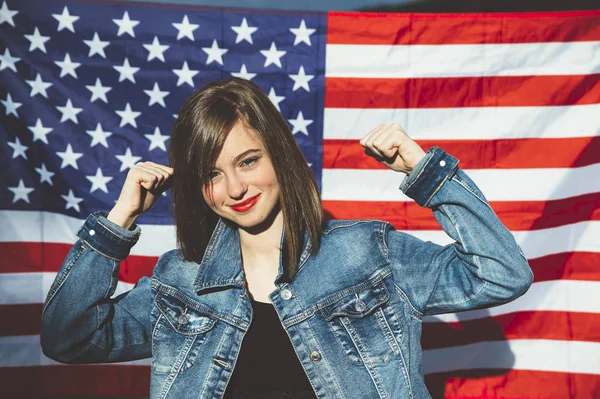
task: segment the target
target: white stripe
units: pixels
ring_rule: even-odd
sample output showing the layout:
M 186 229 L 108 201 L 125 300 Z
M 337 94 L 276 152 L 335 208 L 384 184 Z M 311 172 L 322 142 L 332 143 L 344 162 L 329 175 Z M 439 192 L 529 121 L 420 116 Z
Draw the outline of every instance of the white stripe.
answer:
M 41 303 L 45 301 L 47 294 L 57 274 L 56 272 L 34 272 L 30 273 L 0 273 L 0 305 L 32 304 Z M 119 281 L 117 285 L 116 290 L 112 297 L 115 297 L 132 289 L 134 284 Z
M 600 243 L 598 239 L 600 235 L 600 222 L 586 221 L 552 228 L 527 231 L 511 231 L 529 259 L 557 253 L 580 251 L 600 252 Z M 0 242 L 27 241 L 31 242 L 40 238 L 35 234 L 39 232 L 30 222 L 28 212 L 14 211 L 0 211 L 0 226 L 4 222 L 19 226 L 18 230 L 8 231 L 0 228 Z M 407 230 L 406 232 L 423 240 L 445 245 L 452 242 L 452 239 L 441 230 Z M 143 236 L 150 242 L 155 241 L 159 244 L 174 238 L 168 236 L 168 231 L 164 231 L 162 226 L 145 226 Z M 143 248 L 149 252 L 140 255 L 155 256 L 161 256 L 161 245 L 150 246 Z M 56 231 L 56 235 L 47 235 L 48 242 L 57 242 L 61 235 L 61 231 Z M 62 215 L 55 215 L 57 220 L 70 217 Z M 140 254 L 140 250 L 135 245 L 133 253 Z M 73 238 L 68 242 L 62 242 L 71 245 Z M 36 216 L 39 212 L 30 212 Z
M 41 348 L 39 335 L 30 335 L 26 336 L 12 336 L 0 337 L 0 367 L 27 367 L 55 365 L 61 365 L 63 364 L 50 359 L 43 354 Z M 133 361 L 114 363 L 103 363 L 104 365 L 123 366 L 149 366 L 152 359 L 142 359 Z
M 600 252 L 600 242 L 597 237 L 600 237 L 600 222 L 594 221 L 586 221 L 552 228 L 527 231 L 511 231 L 514 237 L 528 259 L 531 259 L 554 254 L 569 252 Z M 425 241 L 430 241 L 441 245 L 445 245 L 454 242 L 443 230 L 410 230 L 404 231 Z
M 600 312 L 598 305 L 600 301 L 600 282 L 590 281 L 559 280 L 534 283 L 526 294 L 510 303 L 492 308 L 432 316 L 423 317 L 423 322 L 457 322 L 507 314 L 516 312 L 537 311 L 576 312 L 597 313 L 589 317 L 597 317 Z
M 83 224 L 83 221 L 77 218 L 55 213 L 47 212 L 23 211 L 0 211 L 0 242 L 48 242 L 73 244 L 77 239 L 76 234 Z M 142 232 L 140 239 L 130 252 L 135 255 L 157 256 L 176 247 L 176 239 L 174 225 L 140 225 Z
M 552 340 L 535 340 L 517 340 L 486 342 L 456 347 L 428 350 L 424 351 L 424 369 L 426 374 L 438 372 L 457 370 L 493 369 L 529 370 L 600 375 L 600 343 L 592 342 Z
M 590 105 L 529 107 L 490 107 L 386 109 L 326 108 L 324 112 L 324 139 L 359 140 L 378 125 L 396 121 L 413 139 L 422 140 L 484 140 L 526 138 L 551 138 L 594 137 L 600 135 L 598 116 L 600 112 L 600 104 L 588 104 Z
M 326 45 L 326 77 L 403 78 L 486 76 L 568 75 L 580 75 L 600 73 L 600 41 L 586 41 L 585 42 L 502 44 L 405 45 L 378 45 L 330 44 Z
M 476 319 L 491 316 L 496 316 L 521 311 L 550 311 L 600 313 L 600 310 L 597 305 L 600 301 L 600 282 L 589 281 L 557 280 L 534 283 L 525 295 L 508 304 L 488 309 L 425 317 L 424 322 L 452 322 Z M 43 303 L 56 273 L 22 273 L 20 274 L 0 274 L 0 305 L 31 304 Z M 119 282 L 114 297 L 133 288 L 133 284 Z
M 477 185 L 489 201 L 547 201 L 600 192 L 600 162 L 589 166 L 574 168 L 518 169 L 471 169 L 466 172 Z M 395 202 L 412 201 L 398 189 L 405 175 L 388 169 L 324 169 L 322 175 L 322 200 L 353 201 L 390 201 Z
M 551 228 L 532 231 L 511 231 L 514 237 L 523 250 L 528 259 L 532 259 L 549 255 L 554 254 L 570 252 L 600 252 L 600 222 L 596 221 L 589 221 L 570 224 Z

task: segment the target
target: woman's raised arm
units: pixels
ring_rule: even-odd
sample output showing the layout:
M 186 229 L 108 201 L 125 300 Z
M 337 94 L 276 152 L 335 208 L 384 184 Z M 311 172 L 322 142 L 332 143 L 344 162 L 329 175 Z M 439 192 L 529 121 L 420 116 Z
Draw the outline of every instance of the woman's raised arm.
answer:
M 438 314 L 498 305 L 511 301 L 526 292 L 532 282 L 533 274 L 521 249 L 508 229 L 502 224 L 477 186 L 458 166 L 458 160 L 436 146 L 419 156 L 419 146 L 397 125 L 390 124 L 374 131 L 386 140 L 369 139 L 371 133 L 361 141 L 370 152 L 377 152 L 376 156 L 383 157 L 382 162 L 395 170 L 409 173 L 399 188 L 408 196 L 416 201 L 420 206 L 430 208 L 444 231 L 457 242 L 445 246 L 423 241 L 411 235 L 391 230 L 386 235 L 389 260 L 393 267 L 396 285 L 405 295 L 415 309 L 422 314 Z
M 157 197 L 169 187 L 173 169 L 146 161 L 137 165 L 129 172 L 118 201 L 109 215 L 100 212 L 90 215 L 78 233 L 78 239 L 69 252 L 52 285 L 45 301 L 42 315 L 41 344 L 44 354 L 52 359 L 66 363 L 87 363 L 123 361 L 151 357 L 151 336 L 152 330 L 150 317 L 153 296 L 149 278 L 142 277 L 132 290 L 111 299 L 117 287 L 120 261 L 124 260 L 139 238 L 140 228 L 134 225 L 135 220 L 155 203 Z

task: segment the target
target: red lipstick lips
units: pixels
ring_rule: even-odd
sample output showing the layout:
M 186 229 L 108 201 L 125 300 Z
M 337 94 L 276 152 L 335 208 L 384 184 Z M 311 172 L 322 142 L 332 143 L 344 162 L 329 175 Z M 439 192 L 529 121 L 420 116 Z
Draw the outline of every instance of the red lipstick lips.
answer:
M 233 205 L 230 206 L 233 210 L 239 213 L 241 213 L 245 212 L 249 210 L 255 205 L 258 200 L 260 196 L 260 194 L 257 195 L 252 197 L 240 203 Z

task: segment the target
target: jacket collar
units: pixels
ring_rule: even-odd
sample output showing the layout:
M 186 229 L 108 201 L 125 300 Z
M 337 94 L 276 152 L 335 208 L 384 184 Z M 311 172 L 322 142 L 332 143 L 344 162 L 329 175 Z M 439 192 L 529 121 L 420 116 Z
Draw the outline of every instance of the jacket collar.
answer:
M 231 286 L 242 288 L 246 287 L 242 265 L 242 260 L 239 234 L 238 229 L 222 219 L 219 219 L 210 239 L 202 259 L 197 277 L 194 282 L 194 288 L 197 293 L 204 290 L 215 288 Z M 307 232 L 304 238 L 304 249 L 301 257 L 300 266 L 305 262 L 310 253 L 310 242 Z M 279 284 L 282 280 L 284 276 L 283 258 L 281 253 L 279 260 L 279 267 L 278 274 L 275 280 L 275 284 Z M 280 247 L 283 247 L 285 235 L 284 232 L 281 237 Z

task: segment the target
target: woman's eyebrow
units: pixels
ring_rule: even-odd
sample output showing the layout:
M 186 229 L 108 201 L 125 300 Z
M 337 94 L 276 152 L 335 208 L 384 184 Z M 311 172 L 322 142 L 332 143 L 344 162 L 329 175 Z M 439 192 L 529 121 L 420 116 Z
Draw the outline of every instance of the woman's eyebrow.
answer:
M 261 150 L 257 148 L 253 149 L 250 149 L 245 151 L 238 155 L 234 158 L 234 163 L 236 163 L 246 156 L 252 153 L 259 152 L 261 152 Z

